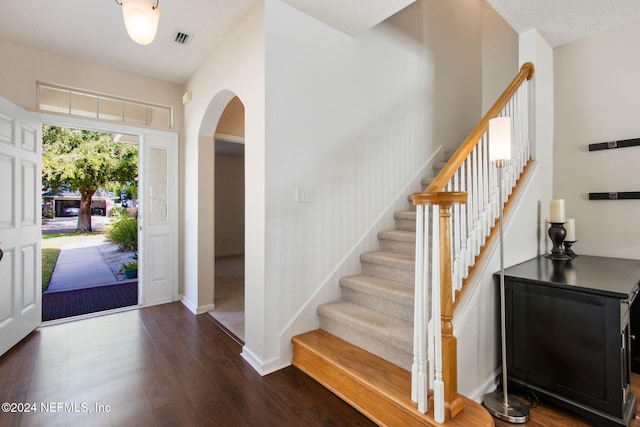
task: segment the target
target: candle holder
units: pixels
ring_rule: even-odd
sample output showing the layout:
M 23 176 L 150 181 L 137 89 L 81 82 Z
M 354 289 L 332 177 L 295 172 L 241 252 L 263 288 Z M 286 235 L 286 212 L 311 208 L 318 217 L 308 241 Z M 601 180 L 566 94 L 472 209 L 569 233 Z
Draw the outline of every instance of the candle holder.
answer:
M 554 260 L 563 261 L 571 260 L 572 258 L 566 254 L 562 248 L 564 240 L 566 236 L 566 231 L 563 225 L 565 222 L 550 222 L 551 226 L 549 229 L 548 234 L 553 244 L 553 249 L 552 247 L 551 253 L 545 255 L 546 258 Z
M 563 242 L 564 246 L 564 253 L 572 259 L 578 256 L 571 248 L 573 244 L 577 242 L 578 241 L 566 241 L 566 240 Z

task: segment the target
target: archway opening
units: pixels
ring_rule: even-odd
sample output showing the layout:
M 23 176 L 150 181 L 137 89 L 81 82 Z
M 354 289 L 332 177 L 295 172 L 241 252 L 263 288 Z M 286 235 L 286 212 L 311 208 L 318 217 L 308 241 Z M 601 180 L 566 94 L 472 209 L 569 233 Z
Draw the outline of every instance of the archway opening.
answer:
M 245 246 L 245 179 L 244 156 L 244 106 L 237 96 L 227 103 L 218 122 L 214 136 L 215 143 L 214 158 L 214 228 L 215 250 L 214 301 L 215 309 L 209 313 L 219 325 L 240 342 L 244 343 L 244 305 L 245 283 L 244 278 L 245 264 L 244 260 Z

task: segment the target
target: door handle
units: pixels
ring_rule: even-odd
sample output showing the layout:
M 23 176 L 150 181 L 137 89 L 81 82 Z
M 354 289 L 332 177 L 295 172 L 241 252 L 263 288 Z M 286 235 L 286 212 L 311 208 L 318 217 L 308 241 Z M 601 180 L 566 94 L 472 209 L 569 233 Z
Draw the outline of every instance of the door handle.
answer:
M 3 256 L 3 252 L 1 248 L 0 249 L 0 261 L 2 260 Z

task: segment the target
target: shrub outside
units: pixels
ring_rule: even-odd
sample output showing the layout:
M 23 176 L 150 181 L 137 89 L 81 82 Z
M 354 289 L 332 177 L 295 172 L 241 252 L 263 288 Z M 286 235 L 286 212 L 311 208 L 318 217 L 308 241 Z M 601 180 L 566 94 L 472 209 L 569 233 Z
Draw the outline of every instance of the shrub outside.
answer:
M 106 232 L 108 239 L 117 244 L 118 244 L 121 251 L 129 252 L 130 251 L 137 252 L 138 248 L 138 223 L 137 218 L 126 215 L 123 215 L 112 222 L 108 227 Z

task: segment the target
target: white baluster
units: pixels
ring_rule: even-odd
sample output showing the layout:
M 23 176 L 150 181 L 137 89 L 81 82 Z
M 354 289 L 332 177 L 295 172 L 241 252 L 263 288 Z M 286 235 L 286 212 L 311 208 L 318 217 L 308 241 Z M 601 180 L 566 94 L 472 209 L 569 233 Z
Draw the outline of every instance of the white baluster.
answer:
M 473 251 L 474 257 L 479 255 L 479 249 L 481 245 L 480 226 L 479 228 L 481 207 L 480 206 L 478 172 L 478 147 L 475 147 L 472 151 L 473 156 L 472 160 L 473 164 L 473 197 L 474 201 L 473 220 Z
M 461 257 L 462 279 L 465 279 L 468 275 L 469 260 L 467 252 L 468 236 L 467 210 L 468 206 L 466 203 L 460 206 L 460 225 L 461 247 Z M 460 168 L 461 177 L 460 180 L 460 190 L 468 193 L 467 183 L 468 183 L 466 174 L 467 170 L 466 164 L 467 162 L 466 158 Z
M 423 281 L 423 272 L 426 267 L 426 259 L 423 253 L 425 235 L 424 230 L 424 217 L 425 205 L 416 205 L 416 242 L 415 265 L 414 312 L 414 332 L 413 340 L 414 344 L 412 370 L 412 400 L 418 404 L 420 410 L 420 391 L 421 387 L 420 380 L 421 337 L 422 329 L 422 314 L 424 307 L 421 306 L 422 300 L 422 293 L 425 288 Z
M 439 206 L 434 204 L 433 209 L 434 226 L 433 229 L 433 237 L 432 260 L 433 264 L 432 273 L 432 309 L 434 344 L 435 369 L 434 390 L 434 418 L 436 422 L 443 423 L 445 419 L 444 414 L 444 384 L 442 374 L 442 342 L 440 312 L 440 271 L 439 267 L 440 263 L 439 244 L 439 227 L 435 225 L 435 221 L 439 221 Z
M 465 161 L 467 169 L 467 190 L 468 194 L 466 207 L 467 215 L 467 265 L 469 266 L 473 265 L 475 257 L 475 242 L 473 234 L 473 213 L 475 208 L 472 172 L 472 154 L 471 152 Z

